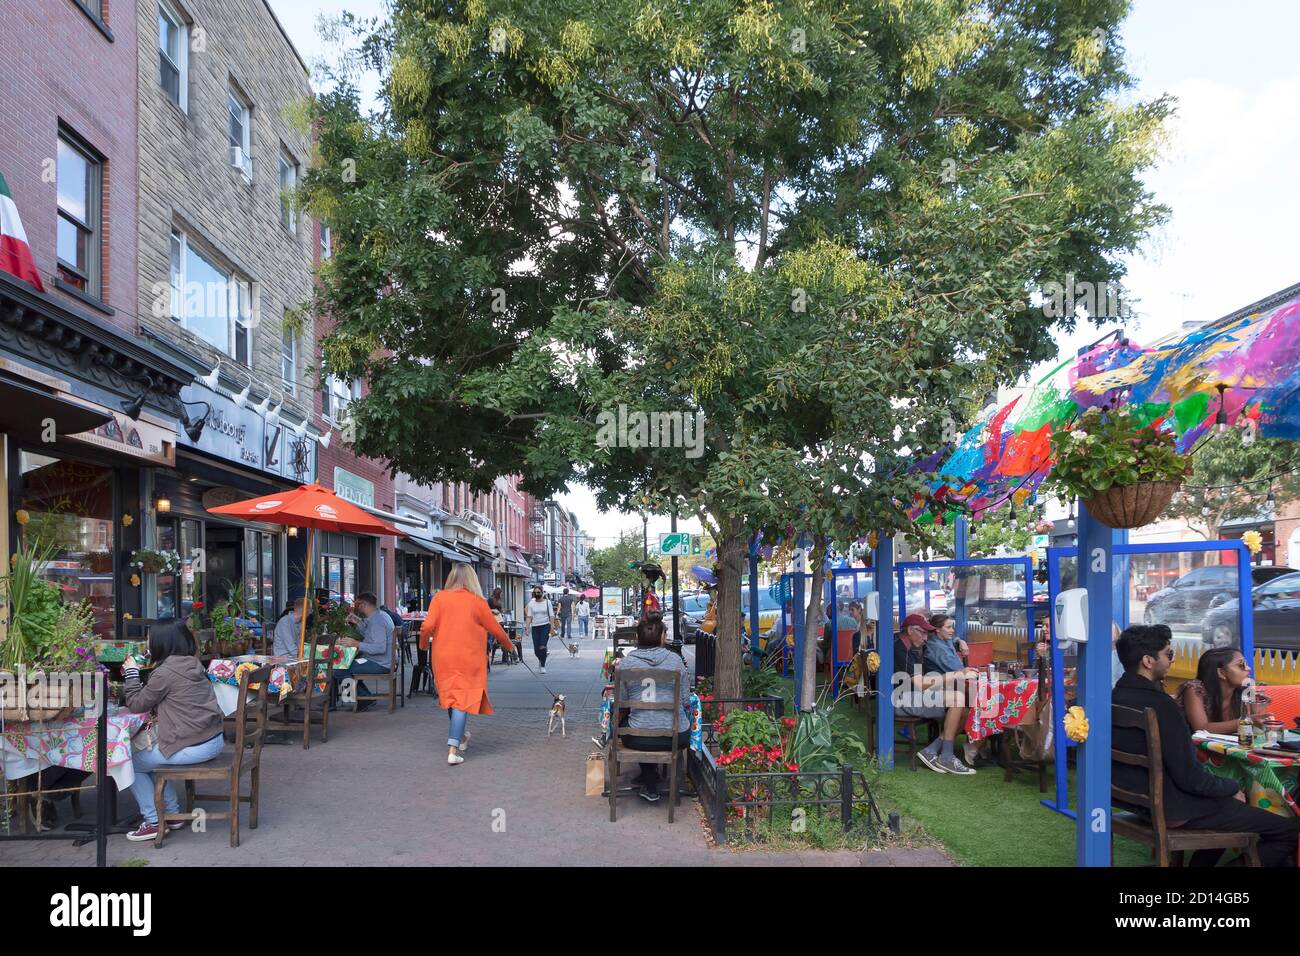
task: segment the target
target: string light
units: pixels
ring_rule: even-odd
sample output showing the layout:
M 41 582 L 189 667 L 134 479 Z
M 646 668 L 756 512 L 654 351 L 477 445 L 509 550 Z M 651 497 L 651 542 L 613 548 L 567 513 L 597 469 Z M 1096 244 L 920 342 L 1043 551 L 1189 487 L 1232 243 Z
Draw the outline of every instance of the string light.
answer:
M 1227 385 L 1221 383 L 1215 386 L 1219 394 L 1219 407 L 1215 417 L 1215 429 L 1219 434 L 1223 434 L 1227 432 L 1229 427 L 1225 404 L 1225 396 Z

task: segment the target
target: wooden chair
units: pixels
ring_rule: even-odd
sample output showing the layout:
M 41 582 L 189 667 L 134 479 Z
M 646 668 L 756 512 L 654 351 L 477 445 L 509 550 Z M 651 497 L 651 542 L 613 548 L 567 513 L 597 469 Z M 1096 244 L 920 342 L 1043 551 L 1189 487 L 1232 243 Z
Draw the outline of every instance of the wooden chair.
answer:
M 681 673 L 675 669 L 638 669 L 626 673 L 633 675 L 627 679 L 639 688 L 646 679 L 674 688 L 670 702 L 644 701 L 634 689 L 634 697 L 623 697 L 626 681 L 615 671 L 610 735 L 607 745 L 606 765 L 609 773 L 607 784 L 611 822 L 616 822 L 619 768 L 620 758 L 626 758 L 629 762 L 661 764 L 669 765 L 669 823 L 674 821 L 674 809 L 680 799 L 678 788 L 678 767 L 680 762 L 684 774 L 684 763 L 687 749 L 678 747 L 678 733 L 671 733 L 672 743 L 669 751 L 644 751 L 622 746 L 621 741 L 625 738 L 650 737 L 665 737 L 664 729 L 635 729 L 618 726 L 621 710 L 668 711 L 674 716 L 673 726 L 676 726 L 676 715 L 681 713 Z
M 199 801 L 220 801 L 228 803 L 228 810 L 206 812 L 205 819 L 230 819 L 230 847 L 239 847 L 239 803 L 249 803 L 249 828 L 257 829 L 260 785 L 260 759 L 266 732 L 268 687 L 273 666 L 265 665 L 243 675 L 240 680 L 234 746 L 207 763 L 182 766 L 165 766 L 154 771 L 155 805 L 159 808 L 156 847 L 163 844 L 169 823 L 194 820 L 194 802 Z M 165 811 L 163 789 L 166 782 L 185 782 L 185 812 L 170 814 Z M 196 792 L 195 781 L 222 781 L 229 789 L 222 793 L 204 794 Z M 255 730 L 248 732 L 247 708 L 249 704 L 249 685 L 257 684 Z M 246 772 L 250 776 L 249 795 L 240 794 L 241 779 Z
M 1164 777 L 1160 736 L 1155 711 L 1150 708 L 1140 710 L 1112 704 L 1112 730 L 1124 728 L 1143 731 L 1146 754 L 1132 754 L 1112 747 L 1112 763 L 1145 768 L 1149 783 L 1149 794 L 1126 790 L 1112 783 L 1112 801 L 1145 809 L 1149 819 L 1134 812 L 1113 812 L 1112 831 L 1112 859 L 1114 835 L 1119 835 L 1151 847 L 1159 867 L 1181 866 L 1184 851 L 1208 849 L 1243 849 L 1250 866 L 1259 867 L 1258 834 L 1167 827 L 1163 797 Z
M 917 767 L 917 754 L 924 748 L 918 733 L 922 727 L 927 729 L 926 745 L 938 738 L 942 731 L 941 723 L 938 719 L 899 714 L 896 708 L 893 717 L 895 732 L 894 742 L 896 753 L 900 744 L 906 744 L 910 768 L 915 771 Z M 866 745 L 870 754 L 876 754 L 875 731 L 878 701 L 877 674 L 871 674 L 866 667 L 866 654 L 860 651 L 865 685 L 864 707 L 866 727 Z M 904 728 L 908 728 L 909 732 L 906 736 L 899 733 Z
M 1013 747 L 1012 740 L 1016 735 L 1010 731 L 1004 731 L 999 742 L 1000 754 L 1004 769 L 1004 782 L 1011 782 L 1014 774 L 1020 770 L 1027 769 L 1036 771 L 1040 793 L 1047 793 L 1047 759 L 1031 760 L 1020 755 L 1018 748 Z M 1039 655 L 1036 665 L 1038 686 L 1038 701 L 1036 705 L 1036 722 L 1042 722 L 1048 711 L 1042 704 L 1049 699 L 1048 669 L 1045 655 Z
M 332 666 L 324 663 L 333 659 L 338 635 L 328 635 L 327 650 L 323 659 L 319 654 L 314 640 L 309 642 L 308 649 L 309 671 L 305 690 L 295 692 L 282 700 L 283 711 L 281 719 L 288 724 L 292 719 L 292 707 L 301 705 L 303 712 L 303 749 L 309 749 L 311 723 L 317 722 L 322 726 L 321 742 L 328 742 L 328 727 L 333 687 Z M 316 675 L 318 666 L 326 666 L 326 688 L 323 692 L 316 688 Z M 320 703 L 320 716 L 318 721 L 312 721 L 314 702 Z
M 402 704 L 404 708 L 404 695 L 405 689 L 399 671 L 400 636 L 394 628 L 390 667 L 387 672 L 359 674 L 355 677 L 359 684 L 373 680 L 387 683 L 387 692 L 380 694 L 355 694 L 355 700 L 359 703 L 366 700 L 387 700 L 389 704 L 389 713 L 395 713 L 399 691 L 402 695 Z

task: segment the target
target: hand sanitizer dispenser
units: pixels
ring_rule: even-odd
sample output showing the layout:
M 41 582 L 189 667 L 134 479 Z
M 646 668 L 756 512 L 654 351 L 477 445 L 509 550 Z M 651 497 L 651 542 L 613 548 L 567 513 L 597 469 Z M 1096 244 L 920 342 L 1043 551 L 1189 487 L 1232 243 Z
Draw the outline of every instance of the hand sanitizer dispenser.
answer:
M 873 591 L 866 594 L 864 600 L 864 609 L 866 619 L 873 621 L 879 621 L 880 616 L 879 603 L 879 592 Z
M 1082 587 L 1062 591 L 1056 598 L 1056 635 L 1058 642 L 1063 644 L 1067 642 L 1084 643 L 1088 640 L 1088 623 L 1087 590 Z

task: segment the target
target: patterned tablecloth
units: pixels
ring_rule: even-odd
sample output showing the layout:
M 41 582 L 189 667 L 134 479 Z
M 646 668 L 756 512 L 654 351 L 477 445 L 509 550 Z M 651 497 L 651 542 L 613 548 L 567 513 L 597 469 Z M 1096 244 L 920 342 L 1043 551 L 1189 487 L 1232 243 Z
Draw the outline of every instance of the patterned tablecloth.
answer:
M 1234 780 L 1246 787 L 1250 804 L 1283 816 L 1300 815 L 1295 796 L 1297 788 L 1297 774 L 1300 770 L 1300 754 L 1295 758 L 1287 758 L 1266 756 L 1232 743 L 1211 739 L 1195 739 L 1196 753 L 1203 767 L 1211 773 Z
M 41 768 L 55 766 L 93 772 L 95 767 L 98 738 L 97 718 L 76 718 L 63 722 L 5 722 L 0 741 L 5 779 L 15 779 L 35 774 Z M 109 773 L 120 791 L 130 786 L 134 780 L 131 737 L 144 723 L 145 715 L 109 708 L 107 750 Z
M 307 672 L 310 665 L 308 659 L 285 656 L 248 655 L 230 659 L 213 659 L 208 666 L 208 677 L 214 684 L 219 703 L 224 713 L 231 714 L 237 709 L 239 680 L 244 670 L 272 664 L 272 673 L 267 697 L 273 702 L 306 690 Z M 336 646 L 334 660 L 328 663 L 317 663 L 316 692 L 325 693 L 329 687 L 329 663 L 340 669 L 350 667 L 357 655 L 357 648 Z M 318 661 L 323 661 L 327 648 L 325 644 L 318 647 Z
M 993 684 L 984 683 L 979 686 L 975 705 L 969 710 L 966 721 L 966 731 L 969 741 L 975 742 L 1020 725 L 1036 717 L 1038 680 L 1023 678 L 1003 681 Z

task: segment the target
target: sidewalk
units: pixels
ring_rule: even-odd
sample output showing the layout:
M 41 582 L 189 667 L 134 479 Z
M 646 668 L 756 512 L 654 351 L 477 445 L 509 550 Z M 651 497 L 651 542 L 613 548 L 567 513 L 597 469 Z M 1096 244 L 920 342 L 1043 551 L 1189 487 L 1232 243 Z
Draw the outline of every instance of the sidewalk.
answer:
M 493 666 L 488 688 L 496 715 L 469 719 L 473 738 L 462 766 L 445 764 L 447 717 L 428 695 L 417 696 L 392 715 L 378 708 L 360 716 L 345 711 L 332 714 L 329 742 L 304 751 L 298 742 L 264 748 L 259 829 L 247 828 L 246 808 L 241 808 L 241 847 L 231 850 L 223 821 L 214 821 L 208 833 L 178 832 L 168 836 L 162 849 L 113 836 L 109 839 L 109 865 L 140 859 L 155 865 L 201 866 L 500 865 L 931 865 L 942 860 L 932 851 L 895 851 L 887 853 L 773 853 L 710 848 L 705 841 L 697 801 L 683 798 L 673 825 L 667 823 L 667 803 L 648 804 L 631 795 L 620 799 L 618 823 L 609 823 L 607 800 L 584 796 L 585 757 L 590 751 L 601 690 L 600 667 L 606 642 L 583 641 L 576 661 L 553 639 L 547 675 L 534 677 L 523 665 Z M 62 841 L 0 843 L 0 865 L 94 865 L 93 844 L 76 849 Z M 568 738 L 545 734 L 551 695 L 543 684 L 567 696 Z M 128 793 L 119 799 L 123 818 L 135 813 Z M 93 820 L 94 798 L 83 799 L 84 820 Z M 538 669 L 530 647 L 525 651 L 528 667 Z M 71 814 L 66 803 L 60 804 L 61 824 Z

